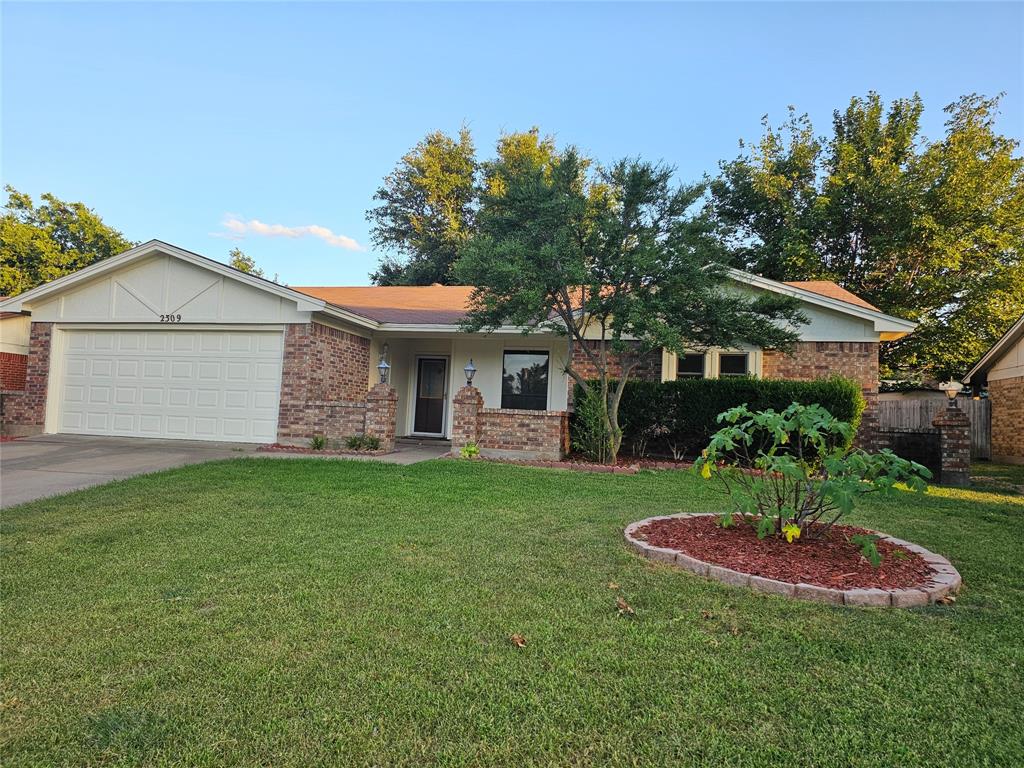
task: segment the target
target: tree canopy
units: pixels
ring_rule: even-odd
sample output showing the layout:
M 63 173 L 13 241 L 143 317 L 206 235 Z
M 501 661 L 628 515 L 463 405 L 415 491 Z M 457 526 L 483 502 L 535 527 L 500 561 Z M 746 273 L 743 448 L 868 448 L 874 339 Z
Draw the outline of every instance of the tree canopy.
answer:
M 136 244 L 127 239 L 118 231 L 106 225 L 96 213 L 81 202 L 65 202 L 50 194 L 43 194 L 37 206 L 30 195 L 20 192 L 9 185 L 5 187 L 8 197 L 0 222 L 0 295 L 15 295 L 88 266 L 93 263 L 128 250 Z
M 371 226 L 371 239 L 376 246 L 392 253 L 383 259 L 371 278 L 378 285 L 428 285 L 432 283 L 450 283 L 452 266 L 462 245 L 474 230 L 477 164 L 474 145 L 468 128 L 463 127 L 455 139 L 439 131 L 428 134 L 418 145 L 401 158 L 395 169 L 384 180 L 374 197 L 380 203 L 366 213 Z
M 488 168 L 488 177 L 501 182 L 489 185 L 482 195 L 477 234 L 465 244 L 454 272 L 460 281 L 474 286 L 466 330 L 489 330 L 508 322 L 532 330 L 547 330 L 569 337 L 565 372 L 586 388 L 588 378 L 573 359 L 578 351 L 597 374 L 599 407 L 612 461 L 619 448 L 622 434 L 618 421 L 618 406 L 624 386 L 641 360 L 661 346 L 675 351 L 716 345 L 732 347 L 745 343 L 784 348 L 797 338 L 790 327 L 803 319 L 791 300 L 777 295 L 748 296 L 726 288 L 727 271 L 713 259 L 717 252 L 704 218 L 690 212 L 704 191 L 700 185 L 674 185 L 671 169 L 634 158 L 598 167 L 572 147 L 557 153 L 552 145 L 550 152 L 497 159 Z
M 920 121 L 924 106 L 919 97 L 896 100 L 886 108 L 879 94 L 871 93 L 834 114 L 831 138 L 817 137 L 808 118 L 794 112 L 779 129 L 766 122 L 761 140 L 735 160 L 724 163 L 710 186 L 709 214 L 717 222 L 720 238 L 739 266 L 778 280 L 831 279 L 891 314 L 919 321 L 920 327 L 906 338 L 882 345 L 883 374 L 904 378 L 944 378 L 963 374 L 1024 310 L 1024 161 L 1015 153 L 1019 143 L 995 132 L 999 99 L 969 94 L 946 108 L 945 136 L 931 143 L 921 134 Z
M 229 266 L 246 273 L 259 277 L 264 277 L 264 272 L 256 264 L 255 259 L 245 254 L 240 248 L 234 247 L 229 253 Z

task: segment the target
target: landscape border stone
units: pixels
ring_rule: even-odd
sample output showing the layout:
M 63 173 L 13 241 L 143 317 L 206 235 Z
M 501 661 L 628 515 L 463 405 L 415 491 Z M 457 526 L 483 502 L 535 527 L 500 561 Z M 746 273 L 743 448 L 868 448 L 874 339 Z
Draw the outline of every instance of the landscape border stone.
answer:
M 728 585 L 745 587 L 756 591 L 798 599 L 852 607 L 882 607 L 905 608 L 924 606 L 942 599 L 958 591 L 962 585 L 962 577 L 949 560 L 918 545 L 876 531 L 882 539 L 920 555 L 933 573 L 924 585 L 901 589 L 855 588 L 843 590 L 802 583 L 790 583 L 748 574 L 700 560 L 677 550 L 654 546 L 635 536 L 639 529 L 655 521 L 710 516 L 716 513 L 682 513 L 653 516 L 628 524 L 624 530 L 625 541 L 642 556 Z

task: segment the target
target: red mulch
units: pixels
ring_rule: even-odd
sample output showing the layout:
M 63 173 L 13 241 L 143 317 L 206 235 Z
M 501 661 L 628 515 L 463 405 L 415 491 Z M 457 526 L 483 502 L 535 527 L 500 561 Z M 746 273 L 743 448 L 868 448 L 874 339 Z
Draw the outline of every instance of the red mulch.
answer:
M 257 448 L 257 452 L 283 453 L 292 453 L 316 455 L 336 455 L 340 456 L 347 455 L 384 455 L 386 451 L 380 450 L 321 449 L 314 449 L 307 446 L 293 446 L 276 443 L 272 444 L 261 445 Z
M 749 574 L 791 583 L 804 583 L 836 589 L 870 588 L 893 589 L 913 587 L 925 583 L 931 577 L 931 569 L 920 556 L 886 541 L 879 540 L 876 545 L 883 558 L 881 566 L 876 569 L 861 555 L 860 549 L 849 541 L 850 536 L 871 531 L 850 526 L 834 526 L 822 539 L 800 539 L 791 543 L 771 536 L 759 541 L 754 528 L 738 520 L 736 526 L 720 528 L 717 515 L 654 521 L 638 530 L 634 536 L 656 546 L 675 549 L 699 560 Z
M 10 436 L 0 436 L 0 443 L 6 442 L 10 442 L 19 439 L 18 437 Z

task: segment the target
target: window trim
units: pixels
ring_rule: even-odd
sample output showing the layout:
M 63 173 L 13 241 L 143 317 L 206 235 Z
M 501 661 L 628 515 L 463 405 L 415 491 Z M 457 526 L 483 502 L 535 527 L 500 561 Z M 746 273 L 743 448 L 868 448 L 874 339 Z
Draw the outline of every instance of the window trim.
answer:
M 752 367 L 751 354 L 749 351 L 730 351 L 726 352 L 720 352 L 717 357 L 717 378 L 734 378 L 750 376 Z M 722 357 L 739 357 L 744 357 L 744 371 L 741 373 L 723 373 L 722 368 Z
M 499 406 L 501 410 L 528 410 L 543 412 L 550 410 L 552 395 L 553 378 L 552 371 L 552 350 L 545 347 L 526 347 L 515 345 L 517 346 L 503 346 L 501 352 L 502 371 L 499 381 Z M 504 388 L 505 356 L 511 354 L 524 354 L 545 355 L 547 359 L 547 385 L 545 393 L 544 409 L 531 409 L 509 408 L 504 405 Z
M 705 352 L 684 352 L 682 356 L 677 354 L 676 365 L 676 379 L 702 379 L 707 378 L 707 368 L 709 353 Z M 693 372 L 682 372 L 680 364 L 682 359 L 689 355 L 699 356 L 701 359 L 701 369 L 699 373 Z

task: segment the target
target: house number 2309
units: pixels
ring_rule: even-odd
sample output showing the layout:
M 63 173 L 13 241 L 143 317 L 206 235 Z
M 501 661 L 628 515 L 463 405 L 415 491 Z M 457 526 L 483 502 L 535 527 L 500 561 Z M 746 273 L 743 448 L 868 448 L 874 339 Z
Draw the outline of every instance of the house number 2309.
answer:
M 182 321 L 182 314 L 160 314 L 160 322 L 174 323 Z

